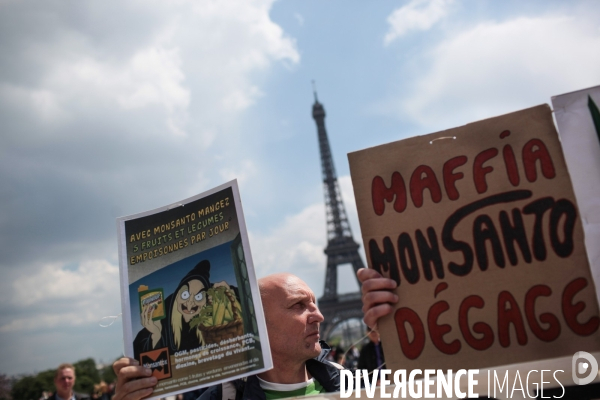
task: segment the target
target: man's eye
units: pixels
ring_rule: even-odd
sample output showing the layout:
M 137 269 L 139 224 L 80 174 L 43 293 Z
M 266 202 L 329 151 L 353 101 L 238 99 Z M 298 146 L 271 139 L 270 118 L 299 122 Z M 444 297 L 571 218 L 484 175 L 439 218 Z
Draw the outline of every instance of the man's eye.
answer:
M 197 293 L 195 296 L 195 300 L 197 301 L 201 301 L 203 298 L 203 293 L 201 292 Z
M 183 300 L 187 300 L 190 296 L 190 294 L 187 290 L 181 293 L 181 297 Z

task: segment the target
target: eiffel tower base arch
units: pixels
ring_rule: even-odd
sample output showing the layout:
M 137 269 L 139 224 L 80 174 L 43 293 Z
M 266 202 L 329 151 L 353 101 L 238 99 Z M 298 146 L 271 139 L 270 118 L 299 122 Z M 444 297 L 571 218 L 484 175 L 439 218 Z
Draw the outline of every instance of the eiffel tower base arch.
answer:
M 361 297 L 360 293 L 352 293 L 347 295 L 341 295 L 335 300 L 320 300 L 318 304 L 320 310 L 324 317 L 324 321 L 320 326 L 320 336 L 326 341 L 330 339 L 330 336 L 334 328 L 339 324 L 344 321 L 355 318 L 361 320 L 363 318 Z

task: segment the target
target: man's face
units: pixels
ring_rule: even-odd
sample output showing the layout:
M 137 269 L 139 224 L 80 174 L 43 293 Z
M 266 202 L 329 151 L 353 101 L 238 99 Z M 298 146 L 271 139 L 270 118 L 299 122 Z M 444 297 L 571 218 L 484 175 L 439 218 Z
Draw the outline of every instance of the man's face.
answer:
M 283 358 L 291 358 L 301 362 L 319 356 L 321 349 L 319 342 L 319 325 L 324 319 L 316 304 L 315 295 L 305 283 L 297 277 L 289 276 L 270 292 L 267 301 L 263 302 L 268 329 L 270 346 L 274 356 L 278 355 Z
M 201 308 L 206 304 L 206 295 L 205 288 L 201 281 L 197 280 L 192 280 L 186 285 L 182 286 L 177 294 L 176 301 L 178 310 L 182 315 L 185 321 L 188 322 L 196 315 L 200 312 Z
M 72 368 L 65 368 L 59 371 L 58 371 L 57 375 L 54 380 L 55 385 L 57 392 L 66 394 L 70 394 L 75 383 L 75 374 Z

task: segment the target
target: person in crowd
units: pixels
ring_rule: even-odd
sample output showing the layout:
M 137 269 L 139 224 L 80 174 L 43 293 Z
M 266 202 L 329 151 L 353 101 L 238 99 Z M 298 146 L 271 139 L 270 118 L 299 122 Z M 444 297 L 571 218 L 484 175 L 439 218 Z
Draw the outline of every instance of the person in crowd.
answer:
M 73 365 L 67 363 L 63 363 L 57 368 L 54 379 L 54 383 L 56 391 L 49 397 L 49 400 L 90 400 L 89 396 L 83 394 L 75 393 L 73 389 L 76 380 L 75 369 Z
M 342 365 L 347 369 L 353 371 L 357 369 L 358 361 L 360 354 L 357 348 L 353 345 L 352 345 L 348 351 L 346 352 L 345 363 Z
M 368 335 L 369 341 L 361 348 L 357 368 L 361 370 L 366 370 L 370 373 L 376 369 L 380 369 L 385 368 L 385 362 L 383 350 L 380 340 L 380 336 L 378 332 L 368 327 Z
M 207 390 L 203 388 L 204 389 L 197 389 L 192 391 L 188 391 L 188 392 L 182 394 L 181 400 L 194 400 L 198 399 L 199 396 Z
M 99 388 L 99 399 L 102 400 L 111 400 L 111 392 L 110 388 L 106 382 L 103 381 L 102 380 L 98 386 Z
M 336 363 L 342 366 L 344 366 L 346 362 L 346 355 L 342 348 L 338 347 L 336 348 L 335 361 Z
M 380 342 L 377 323 L 380 318 L 393 312 L 395 304 L 398 302 L 398 297 L 393 291 L 397 286 L 396 282 L 389 278 L 384 277 L 378 272 L 372 269 L 359 269 L 357 273 L 357 277 L 362 284 L 361 288 L 363 305 L 364 321 L 368 328 L 370 342 L 364 346 L 373 347 L 374 353 L 366 349 L 363 357 L 363 349 L 359 357 L 363 360 L 362 364 L 359 358 L 358 369 L 369 369 L 369 373 L 374 369 L 380 369 L 385 367 L 384 362 L 383 351 Z M 378 359 L 376 349 L 378 347 L 381 352 L 379 361 Z M 376 340 L 377 346 L 374 345 Z

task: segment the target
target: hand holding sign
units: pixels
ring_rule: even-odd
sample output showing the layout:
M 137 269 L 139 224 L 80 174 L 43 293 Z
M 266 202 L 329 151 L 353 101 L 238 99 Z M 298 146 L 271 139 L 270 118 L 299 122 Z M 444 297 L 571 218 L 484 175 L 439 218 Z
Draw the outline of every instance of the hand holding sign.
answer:
M 391 279 L 383 277 L 380 273 L 372 269 L 366 269 L 362 268 L 357 271 L 357 276 L 362 284 L 364 321 L 367 326 L 375 330 L 377 329 L 377 323 L 378 319 L 391 313 L 394 309 L 394 305 L 398 302 L 398 297 L 392 290 L 396 289 L 397 285 L 395 281 Z

